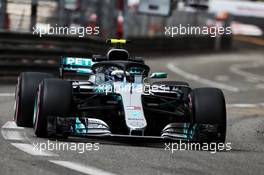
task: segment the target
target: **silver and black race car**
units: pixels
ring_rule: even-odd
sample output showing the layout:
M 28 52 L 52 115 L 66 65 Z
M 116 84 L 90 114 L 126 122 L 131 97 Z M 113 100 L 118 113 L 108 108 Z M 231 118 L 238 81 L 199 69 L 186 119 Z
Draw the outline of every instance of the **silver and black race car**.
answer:
M 156 72 L 149 75 L 150 69 L 141 58 L 133 58 L 129 55 L 128 51 L 122 48 L 127 40 L 117 40 L 113 39 L 108 41 L 115 46 L 109 50 L 105 56 L 95 55 L 91 58 L 80 58 L 66 57 L 61 59 L 58 77 L 47 73 L 33 72 L 24 72 L 19 75 L 16 91 L 15 120 L 18 126 L 33 127 L 37 137 L 66 137 L 70 136 L 99 137 L 112 137 L 116 136 L 154 138 L 178 140 L 213 142 L 225 142 L 226 130 L 226 112 L 225 99 L 223 93 L 220 89 L 212 88 L 200 88 L 192 89 L 188 83 L 180 81 L 153 81 L 157 79 L 167 78 L 167 74 L 163 72 Z

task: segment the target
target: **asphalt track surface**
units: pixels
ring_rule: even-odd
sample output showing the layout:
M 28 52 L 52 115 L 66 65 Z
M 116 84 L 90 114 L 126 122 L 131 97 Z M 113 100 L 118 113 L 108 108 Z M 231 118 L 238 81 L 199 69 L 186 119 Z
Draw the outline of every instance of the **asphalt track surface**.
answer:
M 19 128 L 12 121 L 13 118 L 14 94 L 15 85 L 0 85 L 0 125 L 2 126 L 0 137 L 0 174 L 17 174 L 22 175 L 37 174 L 41 175 L 76 174 L 103 174 L 101 175 L 120 174 L 192 174 L 264 174 L 264 51 L 258 50 L 244 50 L 234 52 L 213 54 L 185 55 L 149 58 L 145 61 L 149 64 L 153 71 L 168 71 L 170 80 L 181 80 L 188 81 L 194 87 L 215 86 L 223 89 L 226 99 L 228 115 L 227 142 L 231 143 L 232 150 L 213 153 L 209 151 L 179 151 L 165 150 L 164 143 L 158 146 L 130 145 L 126 143 L 106 142 L 98 140 L 83 139 L 66 141 L 57 141 L 45 139 L 39 139 L 34 136 L 32 128 Z M 94 144 L 82 153 L 82 150 L 53 150 L 39 151 L 35 149 L 35 145 L 43 143 L 47 144 L 49 143 L 59 143 L 74 144 L 99 142 L 99 151 Z

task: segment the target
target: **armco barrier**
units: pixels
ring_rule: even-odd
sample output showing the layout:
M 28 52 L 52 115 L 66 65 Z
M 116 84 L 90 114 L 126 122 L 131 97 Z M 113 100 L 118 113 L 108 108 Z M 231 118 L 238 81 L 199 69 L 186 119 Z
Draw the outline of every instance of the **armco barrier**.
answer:
M 87 38 L 82 38 L 70 36 L 62 36 L 46 35 L 41 37 L 27 33 L 0 32 L 0 77 L 3 76 L 17 75 L 20 71 L 47 71 L 56 72 L 59 58 L 63 56 L 89 57 L 93 54 L 104 54 L 107 50 L 109 46 L 102 40 Z M 167 51 L 206 50 L 214 48 L 214 38 L 207 36 L 181 36 L 172 38 L 167 37 L 143 38 L 129 38 L 133 41 L 126 47 L 133 55 L 140 56 L 141 53 L 146 53 L 151 55 L 153 53 L 167 53 Z
M 107 47 L 105 42 L 94 39 L 86 38 L 82 38 L 67 36 L 63 36 L 47 35 L 40 37 L 37 35 L 33 35 L 29 33 L 0 32 L 0 76 L 9 76 L 16 75 L 22 71 L 44 71 L 57 72 L 58 61 L 61 56 L 69 56 L 90 57 L 94 53 L 101 53 L 106 51 Z

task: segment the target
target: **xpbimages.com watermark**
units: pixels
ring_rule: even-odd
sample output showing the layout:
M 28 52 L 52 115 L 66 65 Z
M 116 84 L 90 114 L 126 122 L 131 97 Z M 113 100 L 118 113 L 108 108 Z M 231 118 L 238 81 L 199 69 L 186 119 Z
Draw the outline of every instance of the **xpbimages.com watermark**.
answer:
M 230 26 L 226 27 L 220 26 L 214 26 L 210 27 L 206 26 L 192 26 L 189 24 L 185 26 L 181 24 L 180 24 L 176 26 L 166 26 L 164 29 L 164 33 L 166 36 L 173 37 L 181 35 L 208 35 L 211 37 L 216 37 L 219 35 L 231 35 L 232 33 L 232 29 Z
M 33 142 L 33 147 L 34 151 L 40 151 L 38 152 L 47 151 L 73 151 L 79 153 L 83 153 L 89 151 L 99 151 L 100 149 L 100 144 L 98 143 L 83 143 L 71 142 L 67 142 L 49 141 L 49 140 L 46 142 Z
M 90 27 L 72 26 L 68 27 L 58 26 L 57 24 L 54 26 L 52 26 L 49 24 L 44 27 L 38 26 L 33 27 L 33 35 L 39 35 L 39 37 L 42 37 L 44 35 L 72 35 L 80 37 L 83 37 L 91 35 L 99 35 L 100 33 L 100 29 L 97 25 L 97 27 Z
M 133 84 L 130 86 L 113 86 L 110 84 L 105 84 L 99 85 L 96 92 L 99 93 L 105 93 L 106 95 L 110 93 L 130 93 L 131 91 L 139 93 L 143 93 L 146 95 L 150 95 L 154 93 L 161 92 L 162 93 L 168 92 L 169 89 L 170 88 L 165 85 L 152 85 L 147 83 L 143 85 Z
M 167 143 L 164 144 L 165 150 L 170 152 L 173 154 L 174 152 L 181 151 L 191 150 L 194 151 L 208 151 L 213 154 L 217 152 L 218 151 L 230 151 L 232 150 L 232 146 L 230 142 L 226 143 L 203 143 L 187 142 L 183 142 L 180 140 L 179 142 Z

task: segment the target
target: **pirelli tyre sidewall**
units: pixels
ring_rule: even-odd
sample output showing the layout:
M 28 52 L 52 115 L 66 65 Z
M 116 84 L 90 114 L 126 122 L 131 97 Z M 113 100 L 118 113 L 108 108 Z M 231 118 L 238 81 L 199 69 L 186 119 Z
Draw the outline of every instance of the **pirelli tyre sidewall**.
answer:
M 69 115 L 71 111 L 72 97 L 72 86 L 71 82 L 65 80 L 52 78 L 50 79 L 44 79 L 41 83 L 38 90 L 38 95 L 35 103 L 34 130 L 37 137 L 46 137 L 47 135 L 47 125 L 48 117 L 62 117 L 67 116 Z
M 36 94 L 38 87 L 39 83 L 44 79 L 53 77 L 53 75 L 47 73 L 35 72 L 22 72 L 18 78 L 17 86 L 16 87 L 15 102 L 15 106 L 14 119 L 18 126 L 28 127 L 32 127 L 33 122 L 33 110 L 34 98 Z
M 215 88 L 195 88 L 197 89 L 193 89 L 191 96 L 192 96 L 192 105 L 193 111 L 192 109 L 193 120 L 194 124 L 205 124 L 219 126 L 216 128 L 218 128 L 217 132 L 218 138 L 211 138 L 211 140 L 217 140 L 217 142 L 225 142 L 226 132 L 226 107 L 225 100 L 223 92 L 219 89 Z

